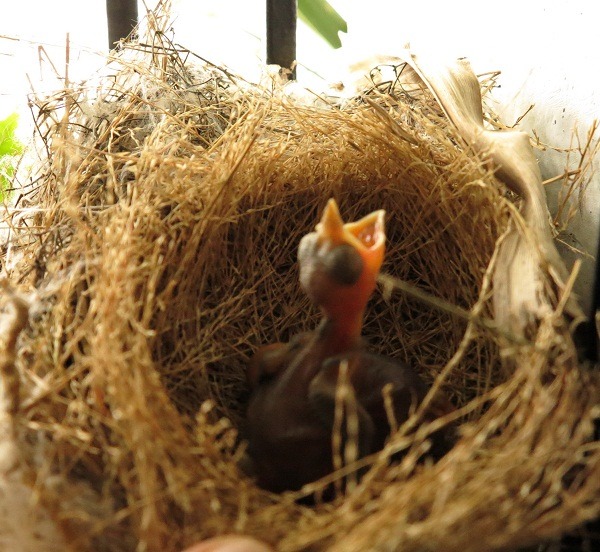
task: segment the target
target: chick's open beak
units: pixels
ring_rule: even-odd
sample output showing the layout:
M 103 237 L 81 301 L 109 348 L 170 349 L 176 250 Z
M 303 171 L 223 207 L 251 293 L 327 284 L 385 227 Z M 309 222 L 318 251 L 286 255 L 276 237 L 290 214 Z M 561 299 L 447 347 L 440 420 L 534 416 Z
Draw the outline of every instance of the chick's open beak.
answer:
M 317 234 L 321 240 L 328 240 L 337 245 L 346 243 L 354 247 L 361 256 L 367 267 L 376 276 L 383 261 L 385 249 L 385 231 L 384 226 L 385 210 L 379 210 L 375 211 L 355 222 L 344 224 L 335 199 L 329 199 L 320 222 L 316 228 Z

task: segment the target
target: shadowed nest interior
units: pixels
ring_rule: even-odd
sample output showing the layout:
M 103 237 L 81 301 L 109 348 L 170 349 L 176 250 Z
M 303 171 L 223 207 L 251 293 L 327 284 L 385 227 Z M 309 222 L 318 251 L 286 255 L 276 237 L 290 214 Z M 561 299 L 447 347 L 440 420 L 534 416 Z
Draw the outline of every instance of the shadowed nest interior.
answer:
M 428 94 L 404 91 L 401 86 L 374 86 L 365 96 L 343 102 L 286 95 L 281 85 L 253 86 L 207 63 L 195 67 L 182 61 L 190 55 L 167 40 L 157 19 L 145 43 L 123 47 L 96 86 L 69 87 L 53 97 L 35 100 L 44 164 L 8 212 L 12 230 L 4 270 L 20 293 L 29 293 L 29 325 L 20 337 L 14 369 L 21 390 L 11 419 L 20 454 L 17 472 L 57 530 L 45 545 L 100 550 L 176 550 L 201 538 L 232 531 L 254 535 L 284 550 L 484 550 L 513 548 L 557 537 L 600 512 L 600 450 L 593 438 L 593 420 L 598 414 L 598 377 L 580 369 L 560 308 L 541 323 L 533 341 L 524 343 L 491 326 L 491 273 L 496 245 L 516 210 L 509 207 L 515 200 L 471 152 L 462 146 Z M 383 207 L 387 213 L 388 247 L 383 271 L 471 314 L 466 318 L 398 291 L 390 279 L 375 293 L 366 316 L 365 335 L 372 349 L 414 365 L 435 390 L 441 386 L 456 406 L 461 438 L 439 463 L 419 462 L 433 427 L 410 423 L 399 429 L 382 452 L 369 460 L 371 469 L 355 489 L 329 503 L 309 507 L 297 503 L 298 494 L 275 496 L 258 489 L 235 465 L 244 448 L 236 430 L 244 424 L 245 364 L 257 347 L 315 327 L 318 316 L 299 288 L 295 253 L 301 237 L 313 229 L 329 197 L 335 197 L 346 221 Z M 389 462 L 393 452 L 408 450 L 402 461 Z M 317 483 L 300 495 L 315 492 L 326 483 Z M 10 530 L 0 522 L 0 536 Z

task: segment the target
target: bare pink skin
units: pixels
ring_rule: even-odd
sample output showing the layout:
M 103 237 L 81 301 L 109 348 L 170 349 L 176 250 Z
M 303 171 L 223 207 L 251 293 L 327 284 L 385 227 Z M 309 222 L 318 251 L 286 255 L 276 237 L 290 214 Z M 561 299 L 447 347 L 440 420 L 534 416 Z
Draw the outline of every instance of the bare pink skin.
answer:
M 196 544 L 187 549 L 183 552 L 274 552 L 271 547 L 250 537 L 234 535 L 213 538 Z

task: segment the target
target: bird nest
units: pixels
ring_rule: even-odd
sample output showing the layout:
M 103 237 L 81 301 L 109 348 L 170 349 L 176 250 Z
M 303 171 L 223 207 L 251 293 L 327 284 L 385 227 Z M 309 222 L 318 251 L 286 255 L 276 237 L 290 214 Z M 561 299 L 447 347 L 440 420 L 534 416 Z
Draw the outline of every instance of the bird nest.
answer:
M 553 297 L 553 305 L 525 337 L 494 322 L 492 299 L 499 245 L 512 225 L 523 225 L 516 198 L 472 149 L 466 146 L 426 88 L 405 88 L 398 82 L 375 86 L 357 98 L 344 102 L 290 97 L 280 85 L 253 86 L 210 64 L 183 63 L 191 57 L 154 28 L 144 42 L 123 47 L 97 86 L 70 86 L 53 97 L 35 100 L 43 161 L 38 175 L 23 188 L 7 215 L 11 228 L 4 266 L 4 351 L 1 361 L 5 393 L 0 462 L 0 541 L 10 549 L 44 550 L 176 550 L 208 536 L 234 532 L 256 536 L 281 550 L 505 550 L 558 537 L 600 512 L 600 449 L 593 437 L 594 417 L 598 415 L 598 377 L 579 368 L 563 311 L 568 284 Z M 295 253 L 301 236 L 312 230 L 329 197 L 336 197 L 345 220 L 353 220 L 381 207 L 387 211 L 388 249 L 380 286 L 368 308 L 364 333 L 371 349 L 413 365 L 436 392 L 442 389 L 457 409 L 451 416 L 426 425 L 413 420 L 396 430 L 383 451 L 363 461 L 369 469 L 359 483 L 327 502 L 308 504 L 298 499 L 317 492 L 331 481 L 316 482 L 298 492 L 276 495 L 262 490 L 236 466 L 245 446 L 239 435 L 248 394 L 245 371 L 248 359 L 261 344 L 283 341 L 316 325 L 318 316 L 299 288 Z M 431 432 L 450 422 L 458 427 L 457 443 L 440 461 L 423 460 Z M 349 465 L 331 478 L 350 477 L 356 466 Z

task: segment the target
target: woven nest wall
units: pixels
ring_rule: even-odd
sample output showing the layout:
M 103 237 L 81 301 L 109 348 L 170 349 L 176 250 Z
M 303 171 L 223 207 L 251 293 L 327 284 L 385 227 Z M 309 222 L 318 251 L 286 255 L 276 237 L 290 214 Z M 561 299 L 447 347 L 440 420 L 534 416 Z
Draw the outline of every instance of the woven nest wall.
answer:
M 252 87 L 213 66 L 191 67 L 161 33 L 150 33 L 151 45 L 126 47 L 98 87 L 71 88 L 38 102 L 43 167 L 9 212 L 12 230 L 3 270 L 12 284 L 4 294 L 6 344 L 2 361 L 5 389 L 3 481 L 0 494 L 0 543 L 43 543 L 46 550 L 178 550 L 199 539 L 232 531 L 257 536 L 281 550 L 472 550 L 513 549 L 559 536 L 600 512 L 600 450 L 593 438 L 593 422 L 598 413 L 598 377 L 580 369 L 560 308 L 543 320 L 531 342 L 524 343 L 489 325 L 496 245 L 510 221 L 519 217 L 512 198 L 474 154 L 462 146 L 435 103 L 424 91 L 408 94 L 392 86 L 342 104 L 293 99 L 277 87 Z M 430 294 L 427 304 L 395 288 L 392 278 L 375 293 L 366 316 L 365 335 L 372 349 L 412 364 L 435 389 L 442 388 L 458 409 L 445 423 L 457 423 L 459 437 L 453 449 L 438 462 L 421 462 L 433 425 L 400 427 L 357 487 L 331 502 L 307 506 L 296 500 L 325 486 L 321 481 L 296 494 L 272 495 L 260 489 L 236 467 L 244 445 L 238 434 L 248 393 L 244 366 L 257 347 L 315 327 L 318 316 L 299 288 L 295 253 L 301 236 L 313 229 L 328 198 L 336 197 L 343 215 L 349 221 L 381 207 L 387 211 L 388 250 L 383 271 Z M 389 458 L 402 449 L 409 452 L 398 462 Z

